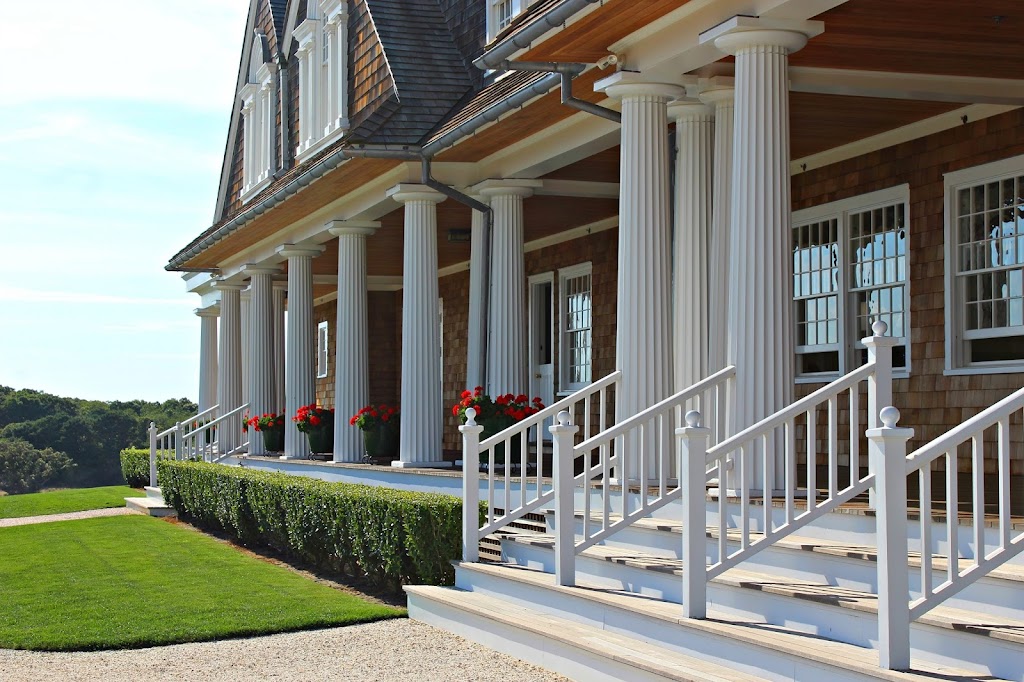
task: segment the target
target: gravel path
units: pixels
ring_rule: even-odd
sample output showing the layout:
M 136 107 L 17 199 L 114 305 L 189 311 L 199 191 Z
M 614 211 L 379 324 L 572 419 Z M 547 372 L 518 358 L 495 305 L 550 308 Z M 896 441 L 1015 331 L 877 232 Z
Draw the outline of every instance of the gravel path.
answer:
M 125 680 L 249 682 L 259 680 L 314 682 L 318 681 L 487 682 L 565 682 L 565 678 L 522 662 L 427 625 L 406 619 L 396 619 L 369 624 L 235 640 L 107 652 L 51 653 L 0 650 L 0 679 L 6 682 Z
M 16 518 L 0 519 L 0 528 L 79 519 L 137 514 L 141 513 L 124 507 L 101 509 L 67 513 L 24 517 Z

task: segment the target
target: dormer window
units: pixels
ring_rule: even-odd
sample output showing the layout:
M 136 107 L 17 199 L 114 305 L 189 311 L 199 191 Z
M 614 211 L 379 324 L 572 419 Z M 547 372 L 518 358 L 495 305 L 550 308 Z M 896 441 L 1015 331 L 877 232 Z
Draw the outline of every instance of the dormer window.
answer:
M 293 32 L 298 43 L 299 75 L 299 140 L 295 156 L 300 162 L 340 137 L 348 129 L 347 70 L 348 17 L 344 1 L 336 0 L 307 0 L 307 17 Z
M 271 182 L 276 162 L 275 124 L 276 116 L 276 102 L 274 73 L 276 66 L 271 60 L 265 35 L 257 33 L 251 48 L 246 83 L 240 91 L 241 109 L 243 120 L 243 186 L 239 196 L 243 202 L 253 197 Z
M 514 19 L 528 8 L 536 0 L 488 0 L 488 42 L 492 41 L 505 29 L 510 26 Z

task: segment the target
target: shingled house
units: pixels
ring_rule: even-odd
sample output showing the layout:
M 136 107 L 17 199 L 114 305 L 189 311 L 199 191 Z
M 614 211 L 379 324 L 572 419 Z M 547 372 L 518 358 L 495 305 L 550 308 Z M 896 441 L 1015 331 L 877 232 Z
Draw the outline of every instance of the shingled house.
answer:
M 741 519 L 716 506 L 721 562 L 709 562 L 707 589 L 740 560 L 725 560 L 728 534 L 737 532 L 744 561 L 751 531 L 766 539 L 813 525 L 870 490 L 875 508 L 883 475 L 868 455 L 902 432 L 913 500 L 974 516 L 973 549 L 964 534 L 962 560 L 984 565 L 985 513 L 995 514 L 999 564 L 1024 547 L 1010 517 L 1024 509 L 1020 387 L 1024 385 L 1024 147 L 1023 14 L 1012 0 L 642 0 L 251 0 L 213 223 L 168 263 L 201 298 L 200 409 L 224 419 L 217 451 L 262 467 L 295 471 L 237 428 L 241 413 L 294 412 L 315 400 L 346 418 L 368 403 L 402 403 L 401 440 L 395 469 L 441 468 L 470 453 L 450 409 L 465 388 L 537 396 L 557 407 L 521 428 L 524 457 L 559 456 L 558 428 L 575 428 L 572 495 L 586 520 L 612 481 L 654 486 L 630 517 L 628 484 L 605 506 L 599 535 L 583 532 L 577 559 L 611 542 L 610 517 L 640 522 L 686 498 L 685 440 L 709 424 L 707 482 Z M 492 460 L 480 485 L 490 490 L 487 536 L 511 522 L 554 511 L 541 474 L 557 474 L 554 460 L 536 470 L 535 501 L 508 498 L 511 465 L 498 470 Z M 953 656 L 939 634 L 914 634 L 914 662 L 951 663 L 1023 680 L 1007 656 L 1024 653 L 1024 638 L 1005 627 L 1006 650 Z M 303 468 L 303 474 L 359 477 L 361 435 L 339 418 L 331 462 Z M 915 588 L 929 600 L 933 552 L 955 573 L 956 522 L 941 536 L 915 531 L 929 576 Z M 834 635 L 847 645 L 882 649 L 885 668 L 907 668 L 911 644 L 890 636 Z M 303 436 L 289 424 L 283 459 L 304 462 L 310 454 Z M 534 555 L 503 539 L 502 558 L 551 569 Z M 876 532 L 873 512 L 863 514 L 849 544 Z M 826 633 L 830 615 L 814 612 L 802 632 Z M 476 556 L 469 548 L 459 586 L 470 589 Z M 787 662 L 774 667 L 739 666 L 745 672 L 779 677 Z M 800 646 L 781 639 L 775 648 L 798 657 Z M 767 606 L 748 617 L 779 624 Z M 878 414 L 891 405 L 900 409 L 899 424 Z M 492 456 L 498 439 L 485 441 L 480 457 Z M 784 509 L 777 534 L 771 503 Z M 1024 604 L 998 614 L 1010 623 Z M 884 592 L 881 579 L 862 589 Z

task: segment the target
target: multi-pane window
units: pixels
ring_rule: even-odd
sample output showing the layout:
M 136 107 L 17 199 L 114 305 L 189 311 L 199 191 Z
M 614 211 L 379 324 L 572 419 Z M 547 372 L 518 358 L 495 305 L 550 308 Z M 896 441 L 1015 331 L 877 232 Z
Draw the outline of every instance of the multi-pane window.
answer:
M 907 251 L 908 247 L 907 218 L 908 188 L 903 186 L 797 212 L 793 217 L 793 275 L 798 375 L 805 377 L 824 376 L 847 372 L 865 359 L 865 350 L 860 339 L 871 335 L 871 325 L 878 320 L 886 322 L 888 334 L 904 341 L 894 349 L 894 367 L 909 369 L 907 334 Z
M 527 9 L 535 0 L 488 0 L 488 39 L 493 40 L 503 30 L 512 24 L 513 20 Z
M 947 175 L 947 295 L 951 310 L 947 320 L 947 368 L 965 367 L 996 370 L 1008 367 L 1019 371 L 1024 355 L 1024 156 Z
M 242 185 L 240 196 L 243 202 L 249 200 L 270 184 L 276 163 L 275 127 L 276 97 L 274 86 L 275 65 L 269 58 L 265 36 L 260 33 L 255 36 L 250 48 L 248 69 L 245 83 L 239 92 L 242 130 Z
M 592 331 L 593 309 L 591 264 L 587 263 L 559 271 L 560 311 L 560 390 L 576 390 L 592 382 Z
M 348 127 L 347 66 L 348 20 L 346 4 L 340 0 L 306 0 L 306 19 L 294 29 L 293 35 L 298 44 L 296 55 L 299 67 L 298 80 L 299 97 L 298 112 L 298 143 L 295 156 L 301 162 L 338 138 Z

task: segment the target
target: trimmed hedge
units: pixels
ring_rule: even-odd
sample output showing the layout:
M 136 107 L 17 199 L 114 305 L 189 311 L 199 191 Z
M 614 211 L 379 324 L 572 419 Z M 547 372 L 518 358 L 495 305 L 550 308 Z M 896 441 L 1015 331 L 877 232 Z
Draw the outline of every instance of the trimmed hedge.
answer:
M 121 470 L 125 480 L 129 486 L 138 488 L 149 485 L 149 462 L 150 450 L 142 448 L 127 448 L 120 451 Z M 168 451 L 165 457 L 173 457 L 173 451 Z M 162 451 L 158 451 L 158 458 L 162 457 Z
M 454 572 L 451 561 L 461 556 L 461 499 L 452 496 L 401 491 L 383 487 L 329 482 L 304 477 L 204 463 L 167 460 L 158 462 L 160 484 L 165 501 L 200 525 L 236 535 L 244 544 L 263 544 L 314 564 L 365 577 L 378 586 L 397 591 L 402 584 L 453 584 Z M 481 523 L 485 512 L 481 507 Z

